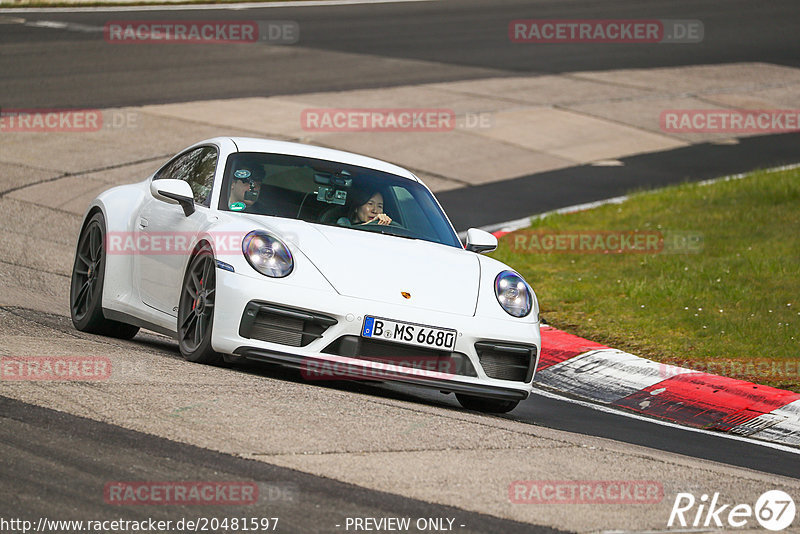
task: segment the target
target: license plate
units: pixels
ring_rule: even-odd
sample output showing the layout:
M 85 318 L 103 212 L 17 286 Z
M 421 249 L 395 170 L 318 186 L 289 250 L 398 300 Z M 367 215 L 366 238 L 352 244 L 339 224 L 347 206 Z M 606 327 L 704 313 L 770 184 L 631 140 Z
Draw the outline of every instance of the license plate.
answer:
M 451 351 L 455 348 L 456 334 L 455 330 L 398 321 L 381 318 L 366 316 L 361 335 L 367 338 L 380 339 L 400 343 L 428 348 Z

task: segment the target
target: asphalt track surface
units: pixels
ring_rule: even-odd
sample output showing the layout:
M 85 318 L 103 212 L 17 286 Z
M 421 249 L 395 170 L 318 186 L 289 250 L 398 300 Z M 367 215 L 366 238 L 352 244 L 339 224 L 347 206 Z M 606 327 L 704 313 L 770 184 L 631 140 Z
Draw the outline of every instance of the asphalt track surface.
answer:
M 503 76 L 759 61 L 800 67 L 800 4 L 794 0 L 778 0 L 766 3 L 737 0 L 618 2 L 536 2 L 468 0 L 330 6 L 215 10 L 11 13 L 0 14 L 0 58 L 0 108 L 97 108 L 369 88 Z M 644 189 L 795 163 L 799 133 L 740 138 L 737 145 L 698 144 L 679 149 L 622 158 L 623 167 L 578 166 L 481 186 L 443 192 L 437 196 L 458 230 L 508 221 L 566 206 L 622 195 L 633 189 Z M 679 19 L 703 21 L 705 37 L 700 44 L 580 44 L 528 45 L 511 43 L 507 35 L 509 21 L 522 18 L 617 19 Z M 300 41 L 294 45 L 130 45 L 105 43 L 101 30 L 106 22 L 128 20 L 209 20 L 290 20 L 300 25 Z M 38 20 L 78 25 L 70 29 L 33 26 Z M 28 24 L 7 23 L 23 17 Z M 473 210 L 479 202 L 485 209 Z
M 0 73 L 0 107 L 110 107 L 369 88 L 502 76 L 759 61 L 800 67 L 800 5 L 794 0 L 755 2 L 748 0 L 652 0 L 644 2 L 458 0 L 391 4 L 205 11 L 199 10 L 62 13 L 5 13 L 5 17 L 23 17 L 29 22 L 56 21 L 83 25 L 84 31 L 8 23 L 0 25 Z M 697 19 L 704 24 L 705 36 L 701 44 L 576 44 L 528 45 L 511 43 L 507 34 L 509 21 L 528 18 L 601 19 Z M 96 30 L 111 20 L 289 20 L 299 23 L 300 39 L 296 45 L 127 45 L 106 43 Z
M 652 422 L 629 418 L 623 415 L 599 411 L 588 407 L 571 404 L 534 392 L 530 398 L 505 417 L 514 420 L 575 433 L 612 439 L 656 449 L 714 461 L 780 475 L 797 478 L 800 471 L 800 455 L 776 450 L 750 442 L 734 441 L 721 436 L 710 435 L 665 426 L 656 421 Z M 402 394 L 419 401 L 436 402 L 434 394 L 420 389 L 411 393 L 395 390 L 398 395 Z M 453 399 L 453 408 L 458 406 Z M 387 389 L 397 387 L 387 385 Z
M 0 480 L 13 482 L 0 485 L 0 517 L 68 519 L 157 519 L 174 520 L 183 517 L 281 517 L 281 532 L 342 532 L 337 526 L 347 517 L 455 517 L 463 532 L 555 532 L 547 526 L 524 524 L 363 488 L 285 468 L 220 453 L 26 403 L 0 396 Z M 596 436 L 777 475 L 797 478 L 800 471 L 800 455 L 745 442 L 674 428 L 550 399 L 536 393 L 503 418 L 588 436 Z M 264 493 L 275 487 L 279 497 L 259 501 L 258 508 L 175 506 L 109 506 L 102 499 L 104 484 L 116 480 L 232 480 L 257 483 Z M 461 411 L 453 396 L 405 385 L 346 382 L 315 383 L 317 387 L 349 392 L 361 396 L 412 402 Z M 69 318 L 20 308 L 1 308 L 40 331 L 70 332 L 72 328 Z M 232 367 L 242 374 L 302 383 L 298 371 L 260 364 L 237 364 Z M 168 358 L 179 358 L 176 343 L 166 343 L 163 337 L 142 332 L 132 341 L 150 352 Z M 105 344 L 123 343 L 104 338 Z
M 703 143 L 671 150 L 619 158 L 620 166 L 601 166 L 585 165 L 550 171 L 489 184 L 441 192 L 437 196 L 455 226 L 459 231 L 518 219 L 568 206 L 592 202 L 624 195 L 632 191 L 656 188 L 683 182 L 709 179 L 796 163 L 800 159 L 797 148 L 800 144 L 800 133 L 739 138 L 737 144 L 723 144 Z M 481 210 L 474 210 L 475 205 L 483 206 Z
M 261 462 L 234 457 L 9 399 L 0 396 L 0 449 L 4 458 L 15 461 L 4 461 L 0 470 L 3 480 L 15 483 L 0 485 L 0 517 L 14 517 L 38 522 L 39 518 L 85 520 L 89 518 L 166 521 L 187 518 L 266 517 L 279 519 L 277 532 L 342 532 L 347 517 L 451 517 L 459 532 L 558 533 L 558 529 L 521 523 L 375 491 Z M 259 487 L 261 509 L 238 506 L 127 506 L 111 507 L 104 502 L 104 486 L 109 481 L 139 480 L 145 472 L 150 477 L 162 475 L 172 480 L 231 480 L 256 483 Z
M 140 13 L 25 13 L 26 20 L 54 20 L 99 27 L 109 20 L 139 19 L 172 20 L 208 19 L 295 20 L 301 25 L 301 44 L 283 47 L 212 45 L 162 47 L 109 45 L 95 33 L 11 24 L 0 25 L 0 107 L 108 107 L 379 87 L 522 74 L 757 61 L 800 67 L 800 5 L 794 0 L 759 3 L 749 1 L 557 2 L 515 2 L 473 1 L 224 11 L 172 11 Z M 237 478 L 288 481 L 314 502 L 277 502 L 276 507 L 287 519 L 284 531 L 336 531 L 332 518 L 348 516 L 456 516 L 476 532 L 549 531 L 539 528 L 408 499 L 169 441 L 0 397 L 0 477 L 15 484 L 0 487 L 1 515 L 68 517 L 78 509 L 80 518 L 103 507 L 96 494 L 105 481 L 122 478 L 135 466 L 137 478 L 166 473 L 173 478 L 192 478 L 198 466 Z M 708 144 L 623 159 L 624 168 L 581 167 L 444 193 L 439 196 L 458 228 L 513 219 L 546 210 L 626 193 L 632 187 L 653 187 L 685 179 L 701 179 L 796 161 L 797 134 L 742 139 L 736 146 Z M 800 475 L 800 456 L 759 446 L 675 429 L 593 410 L 535 395 L 506 417 L 538 425 L 607 438 L 796 478 Z M 707 37 L 701 45 L 514 46 L 507 39 L 508 21 L 518 18 L 662 18 L 703 20 Z M 452 398 L 400 387 L 347 384 L 338 386 L 365 395 L 386 396 L 455 407 Z M 473 214 L 465 208 L 490 192 L 494 201 L 483 213 Z M 631 177 L 629 182 L 617 179 L 613 188 L 603 180 L 610 173 Z M 241 372 L 263 373 L 259 366 L 246 366 Z M 560 178 L 567 173 L 571 178 L 568 188 Z M 135 516 L 128 506 L 124 514 Z

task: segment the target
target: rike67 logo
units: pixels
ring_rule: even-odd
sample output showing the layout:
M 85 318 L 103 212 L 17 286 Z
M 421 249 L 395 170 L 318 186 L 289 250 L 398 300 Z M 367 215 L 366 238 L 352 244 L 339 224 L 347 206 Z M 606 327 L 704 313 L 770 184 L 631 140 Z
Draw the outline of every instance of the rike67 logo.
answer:
M 781 531 L 790 526 L 795 518 L 796 506 L 791 496 L 781 490 L 772 490 L 764 493 L 757 499 L 754 506 L 747 504 L 739 504 L 735 505 L 721 502 L 719 493 L 714 493 L 709 501 L 709 495 L 703 493 L 698 500 L 692 493 L 678 493 L 675 500 L 667 525 L 669 527 L 714 527 L 753 528 L 752 520 L 755 519 L 762 528 L 772 531 Z

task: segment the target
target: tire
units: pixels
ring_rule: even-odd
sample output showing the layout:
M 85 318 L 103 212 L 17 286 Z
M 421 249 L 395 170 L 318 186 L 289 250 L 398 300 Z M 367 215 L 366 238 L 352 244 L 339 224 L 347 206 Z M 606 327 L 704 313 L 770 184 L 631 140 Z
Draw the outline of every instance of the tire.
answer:
M 178 335 L 180 351 L 185 360 L 205 364 L 218 364 L 223 362 L 222 356 L 214 351 L 211 346 L 215 299 L 215 280 L 216 266 L 212 251 L 206 243 L 191 257 L 181 288 L 178 311 Z
M 70 289 L 70 308 L 73 325 L 80 331 L 109 336 L 121 339 L 132 339 L 139 330 L 139 327 L 104 318 L 102 310 L 102 296 L 106 263 L 105 238 L 105 222 L 102 213 L 98 212 L 91 218 L 82 231 L 78 241 L 72 273 Z
M 459 402 L 465 409 L 477 411 L 485 413 L 506 413 L 511 411 L 516 408 L 520 401 L 514 401 L 490 399 L 472 396 L 459 393 L 456 393 L 456 397 Z

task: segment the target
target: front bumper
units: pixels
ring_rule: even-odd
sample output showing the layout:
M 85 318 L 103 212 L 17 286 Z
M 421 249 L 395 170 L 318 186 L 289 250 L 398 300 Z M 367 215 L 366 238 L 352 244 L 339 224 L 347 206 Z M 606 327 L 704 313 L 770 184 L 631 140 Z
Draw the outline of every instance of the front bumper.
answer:
M 538 323 L 512 318 L 505 320 L 445 313 L 401 305 L 342 296 L 332 290 L 321 290 L 291 285 L 272 279 L 257 280 L 250 277 L 217 269 L 217 290 L 212 345 L 216 351 L 257 361 L 277 363 L 309 371 L 326 365 L 338 368 L 361 369 L 363 379 L 397 381 L 453 392 L 501 400 L 521 400 L 529 396 L 541 345 Z M 452 355 L 468 360 L 465 372 L 439 372 L 439 368 L 418 369 L 352 356 L 357 354 L 331 349 L 340 340 L 359 340 L 365 315 L 375 316 L 457 330 L 458 334 Z M 516 380 L 501 379 L 504 375 L 487 363 L 485 351 L 483 365 L 477 351 L 500 347 L 500 358 L 505 350 L 512 353 L 523 347 L 532 348 L 528 369 L 515 373 Z M 288 325 L 280 343 L 264 341 L 251 334 L 253 319 L 261 308 L 285 313 L 290 321 L 295 315 L 295 323 Z M 384 344 L 396 348 L 398 354 L 409 351 L 409 345 Z M 336 372 L 328 379 L 343 379 Z M 306 324 L 320 326 L 308 328 Z
M 446 393 L 461 393 L 479 397 L 510 401 L 527 399 L 529 391 L 478 383 L 469 383 L 458 380 L 433 376 L 437 373 L 424 373 L 407 371 L 402 368 L 391 366 L 384 366 L 380 369 L 365 370 L 361 377 L 408 383 L 414 385 L 434 388 Z M 307 372 L 311 369 L 318 368 L 325 368 L 326 364 L 335 363 L 325 356 L 317 358 L 253 347 L 244 346 L 235 350 L 234 355 L 253 361 L 280 364 Z M 347 361 L 337 359 L 336 365 L 354 366 L 363 367 L 363 360 L 351 359 Z M 358 371 L 351 370 L 348 376 L 360 375 Z M 330 376 L 339 376 L 348 374 L 337 371 Z

